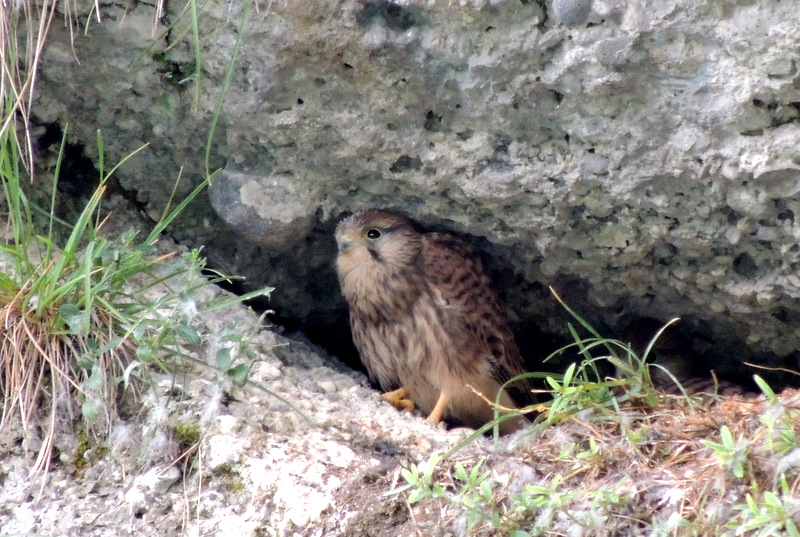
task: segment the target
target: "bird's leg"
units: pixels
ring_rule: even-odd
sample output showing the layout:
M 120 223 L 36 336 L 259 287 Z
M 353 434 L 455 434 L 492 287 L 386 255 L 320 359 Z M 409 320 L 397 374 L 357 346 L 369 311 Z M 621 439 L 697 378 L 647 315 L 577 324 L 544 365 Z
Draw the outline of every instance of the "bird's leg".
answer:
M 399 410 L 413 411 L 414 407 L 414 404 L 412 400 L 408 398 L 408 392 L 406 388 L 402 387 L 393 391 L 382 394 L 381 398 L 386 401 Z
M 427 422 L 428 421 L 433 424 L 437 424 L 440 422 L 443 415 L 446 409 L 449 398 L 446 393 L 442 391 L 433 410 L 427 418 Z

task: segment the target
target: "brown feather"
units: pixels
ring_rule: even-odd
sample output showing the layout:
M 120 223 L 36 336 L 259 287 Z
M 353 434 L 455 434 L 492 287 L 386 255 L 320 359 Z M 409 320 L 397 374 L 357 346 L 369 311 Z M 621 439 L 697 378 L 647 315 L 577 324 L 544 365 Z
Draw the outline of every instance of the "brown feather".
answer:
M 411 399 L 427 414 L 431 413 L 442 394 L 448 400 L 444 416 L 476 428 L 493 418 L 493 409 L 471 390 L 469 385 L 491 399 L 496 397 L 501 384 L 525 370 L 502 306 L 479 261 L 465 242 L 451 235 L 440 233 L 420 233 L 408 219 L 385 211 L 369 210 L 354 215 L 340 222 L 336 234 L 339 250 L 337 269 L 343 293 L 349 305 L 354 340 L 371 378 L 385 390 L 404 387 Z M 532 402 L 529 382 L 516 391 L 518 405 Z M 501 403 L 506 406 L 516 405 L 505 393 Z M 511 429 L 519 425 L 518 421 L 505 429 Z

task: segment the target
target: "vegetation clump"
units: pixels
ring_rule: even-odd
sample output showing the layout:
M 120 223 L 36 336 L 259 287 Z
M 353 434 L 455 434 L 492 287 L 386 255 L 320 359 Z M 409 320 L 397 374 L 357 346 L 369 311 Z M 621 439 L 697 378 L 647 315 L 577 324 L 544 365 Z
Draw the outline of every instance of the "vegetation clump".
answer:
M 640 358 L 627 343 L 603 338 L 570 310 L 591 335 L 583 338 L 570 326 L 576 342 L 558 352 L 579 351 L 578 360 L 562 375 L 545 375 L 551 400 L 522 411 L 537 415 L 531 428 L 512 440 L 513 449 L 493 451 L 481 435 L 492 428 L 490 424 L 444 454 L 435 455 L 425 463 L 401 469 L 402 485 L 391 492 L 405 494 L 417 523 L 424 525 L 426 513 L 439 511 L 438 522 L 447 521 L 471 535 L 510 535 L 516 537 L 539 535 L 703 535 L 798 536 L 800 525 L 800 391 L 788 390 L 776 395 L 760 377 L 755 378 L 762 396 L 670 395 L 655 390 L 649 375 L 646 357 L 655 340 Z M 616 361 L 623 378 L 598 378 L 596 365 L 599 360 Z M 608 353 L 591 356 L 600 347 Z

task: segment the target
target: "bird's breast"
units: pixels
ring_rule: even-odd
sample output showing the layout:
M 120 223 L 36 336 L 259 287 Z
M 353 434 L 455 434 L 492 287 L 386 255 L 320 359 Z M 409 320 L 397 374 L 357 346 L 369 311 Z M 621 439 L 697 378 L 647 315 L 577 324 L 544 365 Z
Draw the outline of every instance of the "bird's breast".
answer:
M 339 274 L 342 291 L 351 309 L 357 309 L 372 318 L 389 319 L 408 315 L 414 304 L 420 297 L 423 290 L 422 283 L 417 275 L 387 270 L 383 267 L 377 266 L 356 266 L 347 271 L 340 270 Z

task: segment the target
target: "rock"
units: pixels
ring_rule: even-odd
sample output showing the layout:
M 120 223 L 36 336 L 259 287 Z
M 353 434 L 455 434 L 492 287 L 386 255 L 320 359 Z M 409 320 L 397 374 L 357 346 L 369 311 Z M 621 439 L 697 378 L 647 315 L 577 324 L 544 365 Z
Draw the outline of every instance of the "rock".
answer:
M 585 22 L 592 8 L 592 0 L 553 0 L 552 7 L 555 15 L 562 23 L 570 27 L 577 26 Z
M 231 227 L 247 239 L 266 248 L 281 250 L 307 236 L 313 227 L 315 219 L 315 196 L 313 192 L 303 190 L 289 177 L 287 181 L 272 173 L 261 176 L 234 171 L 226 168 L 209 186 L 209 195 L 213 207 Z
M 181 475 L 179 470 L 174 466 L 169 466 L 165 468 L 155 468 L 140 476 L 134 482 L 134 487 L 156 495 L 165 493 L 170 487 L 180 479 Z
M 217 416 L 215 421 L 211 423 L 209 428 L 203 440 L 202 447 L 204 455 L 211 470 L 215 470 L 238 465 L 241 461 L 242 455 L 247 447 L 247 443 L 237 431 L 238 421 L 234 416 Z
M 546 290 L 553 285 L 585 319 L 614 333 L 624 324 L 623 315 L 680 317 L 696 351 L 717 368 L 720 363 L 746 377 L 754 373 L 741 362 L 797 368 L 800 344 L 800 278 L 796 277 L 800 176 L 797 10 L 792 3 L 773 0 L 731 6 L 722 1 L 678 3 L 553 0 L 551 18 L 538 2 L 330 2 L 278 3 L 249 12 L 237 61 L 206 162 L 205 148 L 210 122 L 236 41 L 243 4 L 213 1 L 198 15 L 200 78 L 192 42 L 152 41 L 154 12 L 149 4 L 103 6 L 103 23 L 90 22 L 86 36 L 75 40 L 69 26 L 53 25 L 43 59 L 34 111 L 38 123 L 70 127 L 71 139 L 94 159 L 97 128 L 104 132 L 106 162 L 117 161 L 144 141 L 152 145 L 116 172 L 120 186 L 150 215 L 161 214 L 181 165 L 184 170 L 178 196 L 188 191 L 209 169 L 224 169 L 216 184 L 173 227 L 173 236 L 188 245 L 201 245 L 215 268 L 247 277 L 245 287 L 268 284 L 277 288 L 267 306 L 341 354 L 347 353 L 346 315 L 333 272 L 333 226 L 341 215 L 367 206 L 401 210 L 422 222 L 474 237 L 476 246 L 496 260 L 491 267 L 520 325 L 520 342 L 534 349 L 538 336 L 525 340 L 533 325 L 550 335 L 564 335 L 567 317 Z M 86 0 L 71 8 L 72 16 L 87 20 L 94 4 Z M 164 21 L 180 18 L 168 5 Z

